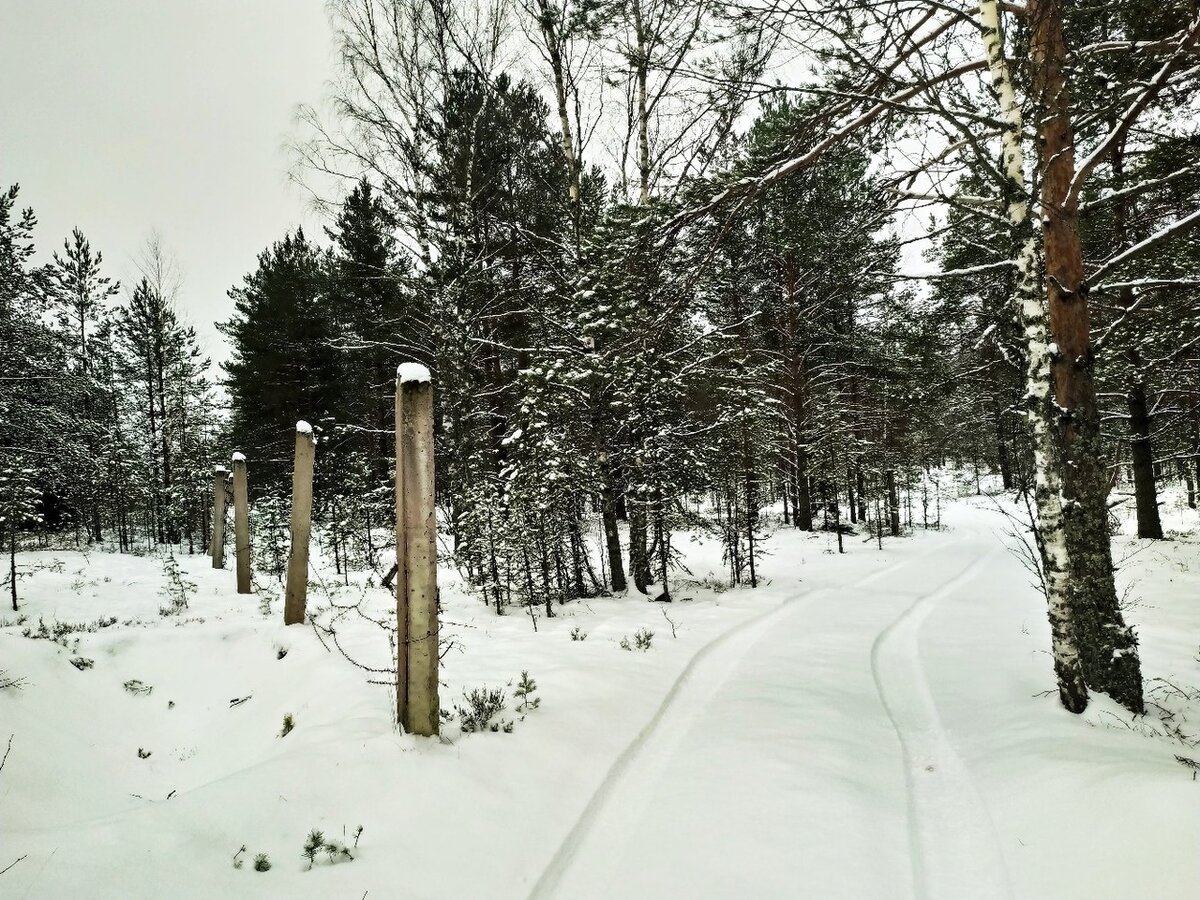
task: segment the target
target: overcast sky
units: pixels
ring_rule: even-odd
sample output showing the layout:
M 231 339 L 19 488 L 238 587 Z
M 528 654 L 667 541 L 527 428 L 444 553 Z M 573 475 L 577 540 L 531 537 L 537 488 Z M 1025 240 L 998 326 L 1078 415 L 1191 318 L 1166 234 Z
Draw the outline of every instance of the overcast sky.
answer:
M 77 225 L 103 254 L 110 274 L 131 283 L 135 271 L 132 260 L 153 228 L 175 254 L 183 273 L 180 310 L 197 328 L 207 352 L 218 360 L 227 356 L 212 323 L 232 310 L 225 292 L 253 268 L 258 252 L 296 224 L 320 228 L 301 191 L 287 181 L 292 161 L 286 148 L 298 103 L 320 101 L 333 70 L 331 42 L 321 0 L 0 0 L 0 187 L 20 183 L 20 205 L 35 208 L 39 257 L 45 261 Z

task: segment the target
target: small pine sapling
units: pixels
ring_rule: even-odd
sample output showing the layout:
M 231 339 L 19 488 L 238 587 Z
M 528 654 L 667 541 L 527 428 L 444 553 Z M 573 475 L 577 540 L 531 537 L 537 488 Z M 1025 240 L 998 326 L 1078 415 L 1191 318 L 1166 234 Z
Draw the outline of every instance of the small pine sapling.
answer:
M 258 872 L 266 872 L 272 867 L 267 853 L 258 853 L 254 859 L 254 870 Z
M 528 710 L 537 708 L 540 704 L 540 698 L 533 695 L 537 690 L 537 684 L 529 675 L 528 671 L 522 671 L 521 679 L 514 691 L 514 696 L 519 701 L 516 707 L 518 712 L 524 712 Z
M 281 731 L 279 735 L 280 738 L 285 737 L 294 729 L 295 725 L 294 717 L 289 713 L 283 716 L 283 718 Z
M 343 860 L 353 861 L 354 858 L 347 847 L 342 843 L 336 840 L 327 840 L 322 848 L 328 855 L 330 864 Z
M 310 871 L 316 862 L 318 854 L 323 853 L 327 854 L 329 863 L 333 864 L 344 860 L 353 861 L 354 857 L 350 850 L 357 848 L 364 827 L 359 825 L 354 833 L 354 842 L 352 848 L 335 839 L 326 839 L 323 832 L 318 829 L 312 829 L 306 838 L 302 853 L 303 857 L 308 860 Z
M 303 856 L 309 861 L 309 870 L 314 865 L 317 853 L 324 847 L 324 836 L 322 831 L 313 828 L 307 837 L 303 846 Z
M 503 690 L 499 689 L 490 690 L 486 688 L 474 689 L 468 694 L 464 691 L 463 696 L 467 703 L 466 707 L 455 705 L 455 711 L 458 715 L 464 733 L 482 732 L 486 730 L 499 731 L 502 723 L 492 721 L 502 710 L 507 702 Z
M 651 649 L 654 632 L 642 628 L 637 631 L 633 637 L 632 644 L 628 636 L 624 636 L 620 642 L 619 646 L 626 651 L 631 651 L 635 649 L 643 651 Z
M 188 608 L 188 597 L 196 591 L 196 584 L 187 580 L 184 576 L 178 562 L 173 554 L 168 554 L 163 564 L 163 571 L 165 583 L 160 592 L 168 601 L 168 605 L 159 609 L 160 615 L 165 617 L 179 614 Z
M 584 641 L 588 636 L 586 632 L 582 631 L 579 626 L 575 626 L 570 633 L 571 641 Z

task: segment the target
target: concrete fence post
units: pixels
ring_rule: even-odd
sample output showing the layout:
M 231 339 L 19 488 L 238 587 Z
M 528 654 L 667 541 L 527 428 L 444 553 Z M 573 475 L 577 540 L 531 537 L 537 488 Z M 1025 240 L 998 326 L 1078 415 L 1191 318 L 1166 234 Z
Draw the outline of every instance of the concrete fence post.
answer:
M 248 494 L 246 458 L 241 452 L 234 452 L 232 459 L 235 537 L 237 593 L 242 594 L 251 594 L 251 574 L 249 529 L 248 522 Z
M 434 501 L 433 395 L 430 373 L 424 366 L 405 363 L 398 368 L 396 404 L 397 456 L 397 615 L 398 627 L 397 702 L 398 718 L 405 731 L 420 735 L 437 735 L 440 723 L 439 686 L 438 682 L 439 646 L 438 595 L 436 569 L 436 519 Z
M 226 509 L 226 481 L 228 473 L 223 466 L 215 466 L 213 475 L 212 532 L 210 546 L 210 552 L 212 559 L 212 567 L 216 569 L 222 569 L 224 565 L 224 533 Z
M 295 453 L 291 518 L 291 543 L 288 562 L 284 614 L 285 625 L 303 623 L 305 614 L 312 500 L 312 479 L 316 439 L 308 422 L 298 421 L 296 427 Z

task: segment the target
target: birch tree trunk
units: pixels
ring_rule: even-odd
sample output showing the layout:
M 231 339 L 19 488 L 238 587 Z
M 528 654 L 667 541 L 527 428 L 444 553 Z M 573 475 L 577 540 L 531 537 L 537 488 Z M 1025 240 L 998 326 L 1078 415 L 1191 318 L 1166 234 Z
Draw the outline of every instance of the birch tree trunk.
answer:
M 1102 455 L 1099 414 L 1095 394 L 1087 285 L 1084 278 L 1077 195 L 1073 187 L 1076 172 L 1074 137 L 1066 72 L 1067 50 L 1063 34 L 1063 0 L 1030 0 L 1027 9 L 1031 25 L 1029 61 L 1040 153 L 1042 235 L 1049 329 L 1055 346 L 1051 355 L 1054 400 L 1059 410 L 1057 428 L 1062 447 L 1062 492 L 1069 565 L 1068 591 L 1085 679 L 1092 689 L 1103 691 L 1134 713 L 1144 712 L 1141 671 L 1135 635 L 1123 620 L 1116 591 L 1108 527 L 1107 482 Z
M 1024 336 L 1026 355 L 1026 414 L 1029 420 L 1035 460 L 1035 500 L 1037 539 L 1051 630 L 1052 652 L 1061 705 L 1077 714 L 1086 708 L 1088 697 L 1068 594 L 1069 562 L 1059 471 L 1061 465 L 1055 430 L 1055 414 L 1051 398 L 1051 349 L 1048 337 L 1046 309 L 1039 289 L 1037 240 L 1033 222 L 1029 216 L 1024 171 L 1023 120 L 1004 53 L 997 0 L 981 0 L 977 11 L 993 86 L 1000 104 L 1004 173 L 1011 191 L 1006 212 L 1017 247 L 1018 278 L 1014 300 L 1015 311 Z

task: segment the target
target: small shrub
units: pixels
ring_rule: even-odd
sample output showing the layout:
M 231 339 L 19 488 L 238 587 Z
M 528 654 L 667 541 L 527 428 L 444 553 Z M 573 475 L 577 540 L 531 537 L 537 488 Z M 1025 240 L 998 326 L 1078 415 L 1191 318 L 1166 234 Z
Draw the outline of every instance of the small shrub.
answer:
M 242 854 L 246 852 L 247 847 L 243 844 L 233 857 L 233 868 L 241 870 L 244 860 L 241 859 Z
M 469 693 L 464 691 L 463 696 L 467 703 L 466 707 L 456 705 L 455 709 L 464 733 L 473 733 L 488 730 L 499 731 L 501 722 L 493 722 L 506 705 L 506 697 L 502 689 L 490 689 L 485 688 L 474 689 Z
M 282 728 L 279 737 L 285 737 L 295 728 L 295 721 L 291 713 L 284 715 L 282 724 Z
M 516 708 L 519 713 L 536 708 L 540 705 L 541 699 L 533 695 L 537 690 L 537 685 L 526 670 L 521 673 L 521 679 L 514 691 L 514 697 L 519 701 Z
M 8 676 L 4 670 L 0 670 L 0 690 L 11 688 L 20 689 L 25 682 L 24 678 L 12 676 Z
M 30 627 L 23 628 L 22 635 L 27 638 L 37 640 L 50 640 L 63 646 L 67 647 L 67 637 L 72 634 L 87 633 L 93 633 L 116 624 L 118 618 L 114 617 L 102 617 L 90 622 L 77 623 L 55 622 L 48 627 L 40 616 L 37 630 Z
M 587 633 L 582 631 L 580 627 L 576 625 L 570 633 L 571 641 L 584 641 L 588 637 Z
M 94 660 L 89 658 L 81 657 L 75 657 L 69 660 L 70 664 L 80 670 L 90 669 L 94 667 Z
M 166 582 L 159 592 L 168 600 L 168 605 L 159 609 L 160 615 L 165 617 L 179 614 L 188 608 L 188 599 L 196 590 L 196 584 L 185 579 L 178 562 L 173 554 L 168 554 L 163 563 L 163 574 Z
M 288 648 L 280 646 L 276 646 L 275 650 L 276 654 L 276 659 L 281 660 L 286 657 L 289 651 Z
M 152 751 L 146 750 L 143 748 L 138 748 L 137 754 L 140 759 L 147 759 L 152 755 Z
M 349 849 L 341 842 L 334 840 L 327 840 L 323 845 L 322 849 L 328 856 L 330 864 L 343 860 L 353 861 L 354 858 Z
M 324 845 L 324 836 L 322 831 L 313 828 L 307 837 L 303 847 L 303 856 L 308 860 L 310 870 L 312 867 L 318 854 Z
M 124 688 L 130 693 L 136 695 L 152 693 L 153 687 L 137 679 L 132 679 L 124 682 Z
M 258 853 L 254 859 L 254 870 L 258 872 L 265 872 L 270 870 L 271 866 L 268 854 L 264 853 Z
M 651 649 L 654 632 L 644 628 L 637 631 L 633 637 L 632 644 L 628 636 L 623 637 L 620 643 L 620 647 L 625 650 L 630 651 L 636 649 L 644 652 Z
M 350 849 L 343 843 L 334 839 L 326 839 L 323 832 L 318 829 L 312 829 L 306 838 L 302 852 L 303 857 L 308 860 L 310 870 L 316 862 L 319 854 L 326 853 L 330 864 L 345 860 L 353 861 L 354 857 Z M 364 826 L 359 825 L 354 833 L 353 849 L 357 848 Z

